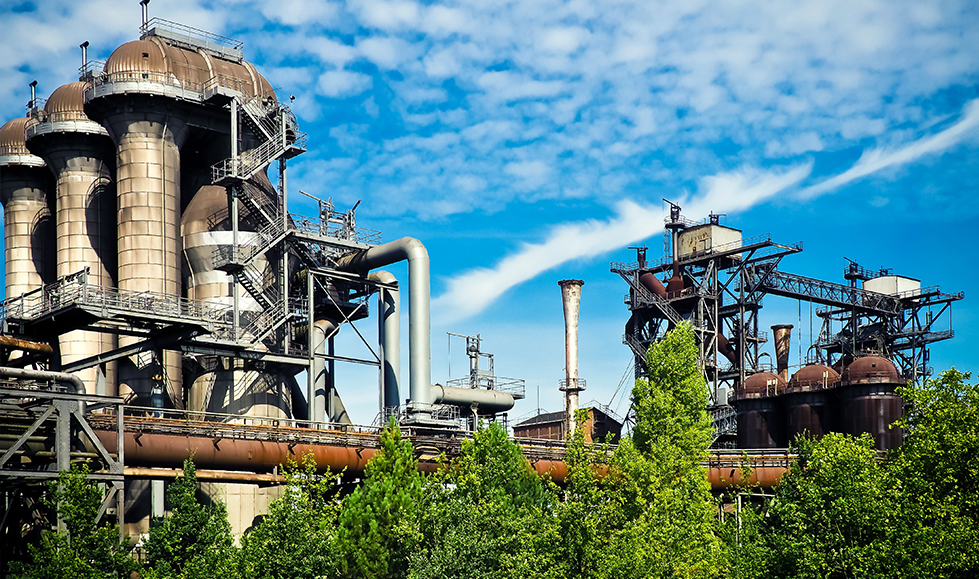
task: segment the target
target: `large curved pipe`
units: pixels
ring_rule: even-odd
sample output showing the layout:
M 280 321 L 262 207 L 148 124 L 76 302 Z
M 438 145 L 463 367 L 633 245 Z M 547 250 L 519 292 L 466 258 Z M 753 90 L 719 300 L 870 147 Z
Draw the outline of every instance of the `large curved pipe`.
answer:
M 638 279 L 642 286 L 655 295 L 662 297 L 666 296 L 667 292 L 661 281 L 650 271 L 646 271 L 640 275 Z
M 68 384 L 73 387 L 73 393 L 85 394 L 85 384 L 78 376 L 68 373 L 36 370 L 4 367 L 0 367 L 0 377 L 6 378 L 23 379 L 43 381 L 54 381 Z
M 409 237 L 405 237 L 398 240 L 370 248 L 363 252 L 342 258 L 338 262 L 339 269 L 364 273 L 372 269 L 407 260 L 409 271 L 409 353 L 410 401 L 422 405 L 432 405 L 431 380 L 430 319 L 430 269 L 428 252 L 419 240 Z
M 400 323 L 399 290 L 382 288 L 378 292 L 378 309 L 379 315 L 378 326 L 382 365 L 379 404 L 382 414 L 387 408 L 399 407 L 400 401 Z M 369 280 L 391 285 L 396 284 L 397 280 L 392 274 L 383 270 L 373 272 L 368 276 Z

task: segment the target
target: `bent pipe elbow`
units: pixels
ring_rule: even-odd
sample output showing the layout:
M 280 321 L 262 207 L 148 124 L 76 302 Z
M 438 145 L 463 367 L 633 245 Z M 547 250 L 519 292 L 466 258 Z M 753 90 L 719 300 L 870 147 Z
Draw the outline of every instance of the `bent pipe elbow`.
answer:
M 431 382 L 430 319 L 430 282 L 429 259 L 427 250 L 419 240 L 408 236 L 388 243 L 372 247 L 365 251 L 339 259 L 337 265 L 339 269 L 364 274 L 372 269 L 407 260 L 409 268 L 409 350 L 410 398 L 411 402 L 424 406 L 432 404 Z
M 73 374 L 60 372 L 34 370 L 17 368 L 0 367 L 0 377 L 44 381 L 53 381 L 68 384 L 72 393 L 85 394 L 85 383 L 77 376 Z

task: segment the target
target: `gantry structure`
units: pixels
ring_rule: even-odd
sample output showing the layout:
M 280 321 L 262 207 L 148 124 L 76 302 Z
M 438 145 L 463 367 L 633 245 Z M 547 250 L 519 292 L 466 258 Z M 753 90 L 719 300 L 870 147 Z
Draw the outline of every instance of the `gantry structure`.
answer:
M 852 262 L 843 272 L 848 284 L 840 284 L 781 271 L 782 259 L 804 250 L 801 242 L 787 244 L 774 241 L 770 234 L 742 238 L 741 231 L 720 225 L 720 215 L 711 215 L 707 221 L 698 223 L 682 217 L 679 206 L 670 202 L 670 215 L 665 221 L 663 258 L 653 261 L 647 259 L 647 247 L 635 247 L 637 260 L 629 263 L 612 262 L 610 269 L 626 282 L 630 290 L 623 300 L 631 313 L 622 339 L 636 357 L 636 377 L 645 376 L 645 356 L 649 346 L 680 322 L 689 322 L 695 332 L 699 363 L 709 386 L 716 428 L 723 431 L 734 427 L 733 411 L 726 409 L 726 395 L 753 373 L 771 369 L 771 362 L 762 362 L 769 354 L 761 350 L 769 335 L 759 327 L 759 315 L 765 296 L 777 296 L 814 304 L 822 327 L 819 336 L 806 355 L 806 361 L 829 365 L 844 364 L 858 356 L 874 354 L 894 360 L 905 377 L 916 383 L 933 372 L 927 365 L 929 344 L 954 337 L 950 319 L 951 304 L 964 297 L 964 293 L 944 293 L 937 285 L 923 288 L 917 280 L 893 275 L 890 270 L 869 271 Z M 671 272 L 669 280 L 659 280 Z

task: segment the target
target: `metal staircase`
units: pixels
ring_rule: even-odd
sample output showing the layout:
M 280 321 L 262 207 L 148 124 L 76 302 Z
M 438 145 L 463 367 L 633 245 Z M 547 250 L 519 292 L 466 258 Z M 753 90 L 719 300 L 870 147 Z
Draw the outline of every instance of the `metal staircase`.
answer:
M 231 102 L 233 117 L 237 117 L 239 127 L 248 129 L 259 141 L 259 145 L 220 162 L 212 166 L 212 181 L 216 184 L 228 184 L 249 179 L 269 165 L 272 161 L 291 158 L 305 151 L 306 134 L 298 130 L 298 124 L 294 115 L 288 107 L 272 100 L 264 101 L 256 97 L 237 95 Z

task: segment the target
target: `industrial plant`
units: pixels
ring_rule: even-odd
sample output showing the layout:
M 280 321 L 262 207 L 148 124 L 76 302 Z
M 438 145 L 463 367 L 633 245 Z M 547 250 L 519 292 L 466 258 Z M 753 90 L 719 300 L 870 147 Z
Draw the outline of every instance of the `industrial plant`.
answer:
M 802 243 L 785 244 L 774 242 L 769 234 L 745 238 L 740 230 L 721 225 L 717 214 L 701 224 L 682 217 L 680 206 L 670 202 L 670 213 L 664 228 L 664 256 L 655 261 L 647 261 L 647 247 L 635 248 L 637 260 L 631 263 L 613 262 L 610 269 L 628 283 L 629 293 L 624 299 L 630 313 L 622 340 L 634 352 L 637 379 L 643 377 L 646 349 L 675 325 L 688 321 L 694 330 L 699 351 L 699 364 L 709 384 L 717 444 L 747 449 L 784 448 L 798 434 L 818 436 L 828 432 L 870 433 L 881 451 L 899 446 L 903 434 L 889 425 L 902 416 L 902 401 L 895 388 L 910 382 L 918 383 L 933 373 L 928 363 L 930 344 L 954 337 L 950 319 L 951 305 L 964 297 L 964 293 L 944 294 L 938 286 L 922 286 L 921 281 L 884 270 L 870 271 L 851 261 L 843 273 L 846 285 L 792 274 L 781 269 L 782 259 L 802 251 Z M 762 351 L 770 337 L 758 324 L 763 299 L 770 296 L 809 303 L 819 321 L 818 337 L 807 348 L 800 368 L 789 377 L 789 364 L 792 324 L 772 325 L 772 353 Z
M 480 420 L 501 420 L 525 394 L 524 381 L 497 377 L 477 336 L 466 336 L 469 375 L 443 385 L 432 383 L 429 255 L 421 241 L 409 237 L 382 243 L 380 233 L 357 224 L 356 206 L 341 209 L 326 195 L 298 192 L 316 201 L 317 215 L 303 216 L 289 212 L 288 161 L 306 152 L 307 140 L 293 112 L 244 54 L 238 41 L 144 14 L 139 38 L 116 48 L 105 62 L 89 60 L 84 42 L 78 78 L 41 97 L 33 82 L 27 116 L 10 120 L 0 128 L 0 200 L 3 204 L 6 296 L 0 308 L 0 477 L 5 508 L 0 540 L 14 544 L 24 531 L 12 521 L 29 520 L 41 486 L 76 461 L 88 461 L 106 490 L 101 515 L 113 516 L 135 542 L 164 511 L 164 486 L 192 454 L 206 494 L 227 504 L 234 533 L 241 534 L 280 492 L 280 466 L 311 452 L 320 468 L 357 476 L 377 450 L 380 427 L 394 416 L 413 443 L 422 467 L 435 469 L 439 454 L 453 455 Z M 646 247 L 636 249 L 637 261 L 610 266 L 627 284 L 624 343 L 636 356 L 636 377 L 643 377 L 646 349 L 678 323 L 689 322 L 695 331 L 717 437 L 708 472 L 717 489 L 735 480 L 744 449 L 751 449 L 754 479 L 769 485 L 788 464 L 785 448 L 797 433 L 872 433 L 880 450 L 899 446 L 902 434 L 888 427 L 903 411 L 896 386 L 928 377 L 928 345 L 954 336 L 951 327 L 938 328 L 961 293 L 948 294 L 913 279 L 851 264 L 840 284 L 785 273 L 781 260 L 802 250 L 801 244 L 778 244 L 767 235 L 747 237 L 712 216 L 707 223 L 690 222 L 672 205 L 664 257 L 648 262 Z M 573 418 L 585 381 L 578 376 L 577 323 L 583 280 L 560 281 L 566 326 L 565 410 L 524 420 L 513 429 L 534 469 L 562 481 L 565 437 L 576 427 Z M 773 326 L 772 339 L 758 326 L 762 300 L 769 296 L 814 303 L 822 327 L 803 364 L 790 375 L 791 324 Z M 378 368 L 378 406 L 374 425 L 354 425 L 345 410 L 336 364 L 365 364 Z M 336 350 L 336 335 L 373 314 L 377 318 L 378 344 L 366 344 L 374 357 L 356 358 Z M 597 402 L 589 407 L 588 440 L 620 435 L 621 419 Z M 407 303 L 409 386 L 402 388 L 400 310 Z M 399 280 L 381 268 L 407 261 L 408 280 Z

